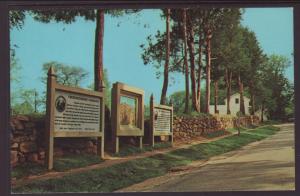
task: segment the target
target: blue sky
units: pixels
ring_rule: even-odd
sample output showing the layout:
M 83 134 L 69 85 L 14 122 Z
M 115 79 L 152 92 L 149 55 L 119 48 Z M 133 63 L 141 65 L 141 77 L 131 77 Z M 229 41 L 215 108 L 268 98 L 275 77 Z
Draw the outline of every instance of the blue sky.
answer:
M 11 45 L 17 44 L 16 53 L 19 63 L 22 67 L 21 79 L 21 83 L 24 88 L 35 88 L 41 92 L 45 90 L 43 85 L 41 85 L 42 69 L 42 64 L 51 61 L 55 61 L 71 65 L 82 67 L 90 73 L 88 78 L 81 85 L 85 87 L 93 83 L 93 68 L 94 40 L 95 22 L 87 21 L 79 18 L 76 22 L 68 25 L 61 23 L 55 23 L 45 24 L 36 22 L 31 18 L 27 16 L 24 27 L 20 30 L 14 29 L 10 33 Z M 145 101 L 148 103 L 151 92 L 158 103 L 162 85 L 162 78 L 156 79 L 155 72 L 157 71 L 150 65 L 145 66 L 141 58 L 142 49 L 138 46 L 145 42 L 147 36 L 154 33 L 158 30 L 165 31 L 165 22 L 160 19 L 160 10 L 143 10 L 139 17 L 131 16 L 127 16 L 119 18 L 113 18 L 107 15 L 105 16 L 104 49 L 104 66 L 108 71 L 108 76 L 111 83 L 118 81 L 141 88 L 145 90 Z M 248 27 L 255 32 L 263 50 L 267 54 L 279 54 L 284 55 L 292 60 L 293 44 L 293 12 L 292 8 L 252 8 L 246 10 L 243 16 L 242 24 Z M 176 78 L 175 82 L 170 85 L 168 91 L 168 95 L 180 90 L 184 90 L 184 78 L 178 74 L 171 74 L 171 77 Z M 292 65 L 286 72 L 287 77 L 292 81 L 295 79 Z M 143 27 L 146 23 L 147 28 Z

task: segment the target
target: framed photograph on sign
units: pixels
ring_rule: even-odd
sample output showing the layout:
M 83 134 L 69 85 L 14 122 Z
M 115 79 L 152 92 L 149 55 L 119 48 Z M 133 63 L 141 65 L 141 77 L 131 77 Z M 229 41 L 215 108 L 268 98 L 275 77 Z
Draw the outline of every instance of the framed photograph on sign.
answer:
M 112 91 L 111 96 L 112 94 L 111 111 L 112 109 L 111 118 L 112 132 L 113 150 L 115 153 L 119 153 L 120 137 L 125 137 L 134 136 L 139 138 L 139 148 L 142 149 L 143 147 L 144 125 L 144 90 L 134 87 L 118 82 L 113 84 Z

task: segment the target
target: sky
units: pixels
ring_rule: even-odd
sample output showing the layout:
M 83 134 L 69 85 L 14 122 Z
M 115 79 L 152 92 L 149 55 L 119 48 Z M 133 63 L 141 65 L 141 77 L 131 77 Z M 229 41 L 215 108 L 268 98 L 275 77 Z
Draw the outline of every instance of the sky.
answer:
M 95 26 L 95 22 L 90 21 L 86 21 L 80 18 L 71 24 L 55 23 L 56 22 L 45 24 L 35 21 L 30 17 L 26 17 L 25 23 L 22 30 L 12 29 L 10 34 L 11 46 L 18 45 L 15 49 L 18 63 L 22 68 L 19 72 L 22 88 L 36 89 L 40 92 L 45 91 L 45 87 L 41 82 L 43 64 L 51 61 L 55 61 L 69 65 L 82 67 L 89 72 L 89 77 L 82 83 L 82 87 L 86 87 L 93 83 L 94 38 Z M 143 10 L 138 16 L 134 15 L 116 18 L 105 15 L 104 42 L 104 67 L 107 68 L 109 81 L 112 83 L 119 81 L 145 90 L 145 103 L 149 103 L 149 98 L 152 92 L 157 103 L 159 102 L 163 80 L 156 78 L 156 69 L 150 65 L 144 65 L 141 57 L 142 51 L 140 45 L 146 42 L 147 35 L 155 34 L 157 30 L 165 31 L 165 21 L 160 18 L 160 10 L 151 10 Z M 250 8 L 245 10 L 243 17 L 242 24 L 250 28 L 256 35 L 261 47 L 266 54 L 275 54 L 284 55 L 290 59 L 292 64 L 286 71 L 286 75 L 290 81 L 294 81 L 293 60 L 291 54 L 293 51 L 293 8 Z M 171 79 L 167 94 L 167 96 L 177 91 L 184 90 L 184 79 L 182 75 L 173 73 L 169 76 L 175 80 Z

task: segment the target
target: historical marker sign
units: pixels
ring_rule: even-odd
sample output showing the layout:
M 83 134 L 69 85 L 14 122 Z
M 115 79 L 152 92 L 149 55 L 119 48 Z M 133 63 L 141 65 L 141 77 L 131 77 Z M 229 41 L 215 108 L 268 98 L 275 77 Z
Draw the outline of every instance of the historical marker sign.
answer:
M 99 92 L 91 91 L 79 88 L 69 87 L 56 83 L 56 78 L 53 67 L 51 67 L 48 72 L 47 91 L 47 106 L 46 127 L 47 151 L 46 162 L 49 170 L 53 168 L 53 158 L 54 138 L 59 137 L 98 137 L 98 153 L 103 159 L 104 151 L 104 92 Z
M 140 140 L 140 148 L 142 148 L 142 138 L 144 135 L 144 91 L 141 89 L 135 88 L 119 82 L 113 83 L 112 94 L 112 98 L 111 107 L 112 113 L 111 117 L 112 123 L 112 139 L 114 143 L 114 151 L 117 153 L 119 150 L 119 137 L 124 136 L 138 136 Z
M 172 144 L 173 142 L 173 133 L 172 129 L 173 119 L 173 108 L 172 106 L 162 105 L 155 105 L 153 95 L 151 95 L 150 100 L 150 134 L 149 136 L 150 142 L 154 147 L 154 137 L 157 136 L 168 136 Z

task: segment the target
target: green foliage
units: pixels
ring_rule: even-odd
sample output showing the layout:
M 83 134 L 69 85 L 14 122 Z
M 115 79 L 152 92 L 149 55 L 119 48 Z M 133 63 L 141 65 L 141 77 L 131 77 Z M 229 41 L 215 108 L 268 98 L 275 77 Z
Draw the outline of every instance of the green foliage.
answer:
M 171 168 L 186 165 L 193 161 L 207 159 L 213 156 L 228 152 L 239 148 L 252 142 L 261 140 L 277 132 L 279 128 L 269 127 L 265 127 L 254 130 L 250 130 L 246 132 L 242 132 L 239 136 L 234 135 L 207 143 L 198 144 L 187 148 L 179 149 L 163 154 L 154 155 L 146 158 L 142 158 L 121 163 L 108 167 L 100 169 L 94 169 L 86 172 L 68 175 L 58 178 L 47 180 L 36 181 L 26 185 L 11 189 L 14 193 L 39 192 L 91 192 L 111 192 L 143 181 L 147 179 L 164 175 L 169 172 Z
M 26 101 L 25 101 L 22 103 L 13 105 L 12 110 L 12 115 L 21 114 L 30 114 L 34 113 L 34 109 L 32 105 Z
M 15 50 L 13 47 L 10 51 L 10 78 L 11 92 L 10 96 L 11 104 L 12 105 L 16 104 L 16 102 L 18 98 L 18 91 L 20 91 L 20 70 L 23 68 L 19 65 L 18 60 L 15 55 Z
M 158 79 L 161 75 L 161 67 L 163 67 L 165 60 L 166 53 L 165 49 L 166 37 L 166 33 L 162 33 L 158 30 L 156 34 L 153 36 L 154 35 L 149 35 L 146 40 L 147 40 L 147 44 L 141 44 L 140 47 L 142 48 L 143 52 L 141 55 L 144 65 L 153 65 L 156 70 L 156 76 Z M 183 72 L 182 67 L 183 59 L 182 50 L 178 36 L 180 32 L 180 29 L 176 26 L 171 26 L 172 30 L 170 32 L 170 55 L 169 72 Z
M 11 103 L 12 115 L 21 114 L 35 114 L 39 113 L 39 110 L 41 106 L 43 106 L 44 103 L 42 97 L 39 96 L 38 92 L 34 89 L 21 89 L 17 92 L 13 92 L 13 102 Z
M 63 85 L 78 87 L 79 87 L 81 82 L 85 79 L 87 78 L 88 74 L 83 68 L 65 64 L 53 61 L 51 62 L 50 62 L 43 64 L 42 70 L 43 72 L 42 82 L 46 83 L 47 81 L 47 74 L 50 67 L 53 67 L 55 71 L 55 73 L 57 77 L 57 82 Z
M 290 115 L 294 115 L 291 113 L 288 115 L 288 111 L 287 107 L 288 108 L 292 109 L 289 111 L 293 112 L 294 104 L 293 105 L 294 88 L 286 78 L 284 75 L 285 70 L 290 64 L 289 60 L 286 57 L 278 55 L 271 55 L 264 64 L 263 68 L 260 74 L 261 77 L 258 92 L 257 98 L 257 102 L 264 105 L 269 115 L 272 120 L 286 120 L 288 117 Z
M 185 91 L 177 91 L 179 92 L 175 92 L 171 95 L 170 95 L 169 99 L 172 100 L 173 108 L 175 114 L 182 113 L 183 113 L 184 109 L 185 99 Z
M 11 51 L 10 55 L 11 59 L 10 64 L 10 72 L 11 92 L 10 96 L 11 100 L 11 109 L 12 115 L 21 114 L 30 114 L 37 113 L 38 111 L 38 107 L 40 106 L 41 102 L 40 98 L 37 93 L 35 89 L 24 89 L 22 86 L 20 73 L 22 68 L 19 64 L 18 60 L 16 57 L 14 48 L 12 48 Z
M 16 57 L 15 50 L 13 47 L 10 51 L 10 80 L 12 87 L 16 87 L 16 85 L 20 83 L 20 71 L 22 68 L 19 64 L 19 62 L 17 58 Z
M 217 105 L 225 105 L 225 101 L 223 101 L 227 98 L 226 95 L 226 89 L 225 84 L 223 80 L 218 80 L 218 100 Z M 214 94 L 215 90 L 215 86 L 213 85 L 211 85 L 210 101 L 210 105 L 214 105 L 215 99 L 214 100 L 215 92 Z M 201 92 L 205 93 L 205 89 L 204 88 Z
M 188 111 L 191 111 L 187 114 L 184 113 L 185 101 L 185 91 L 177 91 L 170 95 L 168 99 L 172 101 L 174 112 L 175 115 L 180 116 L 201 116 L 205 115 L 204 113 L 200 113 L 196 112 L 191 109 L 192 108 L 192 104 L 191 97 L 190 98 L 189 106 L 190 110 Z M 200 108 L 204 109 L 205 91 L 203 88 L 201 91 L 201 100 L 204 100 L 200 102 Z
M 95 21 L 97 16 L 97 10 L 95 9 L 64 9 L 66 10 L 60 9 L 56 9 L 58 10 L 32 10 L 29 12 L 34 19 L 34 20 L 45 23 L 50 23 L 51 21 L 60 22 L 67 24 L 70 24 L 74 22 L 79 18 L 77 17 L 81 17 L 85 20 L 91 21 Z M 114 17 L 119 17 L 124 15 L 125 14 L 134 14 L 139 12 L 141 10 L 135 9 L 105 9 L 104 12 Z
M 109 108 L 111 108 L 111 82 L 109 80 L 108 73 L 107 69 L 104 69 L 103 74 L 103 78 L 105 89 L 104 87 L 105 101 L 105 105 Z M 94 90 L 94 83 L 90 85 L 87 88 L 91 90 Z
M 25 11 L 23 10 L 10 10 L 9 13 L 9 20 L 10 28 L 14 28 L 14 27 L 18 29 L 21 29 L 24 24 L 25 16 Z

